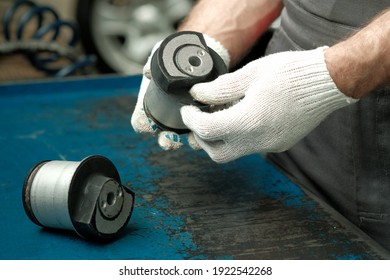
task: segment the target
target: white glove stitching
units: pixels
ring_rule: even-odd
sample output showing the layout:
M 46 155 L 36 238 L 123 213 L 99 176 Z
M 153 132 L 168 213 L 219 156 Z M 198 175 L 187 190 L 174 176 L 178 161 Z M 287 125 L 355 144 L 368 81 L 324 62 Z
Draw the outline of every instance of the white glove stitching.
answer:
M 288 52 L 271 55 L 253 62 L 239 72 L 224 75 L 214 82 L 206 83 L 193 88 L 193 94 L 202 96 L 202 101 L 206 103 L 212 103 L 219 98 L 229 100 L 234 97 L 241 100 L 236 104 L 227 109 L 212 113 L 205 113 L 196 108 L 188 106 L 182 108 L 183 121 L 194 133 L 199 144 L 216 162 L 225 162 L 253 152 L 280 152 L 288 149 L 305 136 L 328 115 L 335 110 L 357 101 L 344 95 L 339 91 L 329 75 L 324 58 L 324 47 L 312 51 Z M 225 93 L 218 88 L 224 83 L 231 85 L 241 82 L 236 79 L 245 75 L 252 77 L 247 79 L 249 83 L 243 97 L 243 93 L 235 87 L 236 92 L 230 92 L 227 99 Z M 217 97 L 212 95 L 222 95 Z

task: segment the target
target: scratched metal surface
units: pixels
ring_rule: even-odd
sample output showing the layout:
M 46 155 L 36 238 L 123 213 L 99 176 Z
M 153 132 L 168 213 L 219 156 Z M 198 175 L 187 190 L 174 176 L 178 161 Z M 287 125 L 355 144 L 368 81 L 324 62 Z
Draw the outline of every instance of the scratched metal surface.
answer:
M 129 120 L 136 98 L 140 77 L 108 77 L 83 80 L 22 84 L 0 84 L 0 152 L 2 156 L 0 163 L 0 192 L 2 213 L 0 221 L 0 259 L 388 259 L 389 255 L 358 230 L 347 223 L 333 211 L 310 197 L 265 161 L 258 155 L 249 156 L 225 165 L 215 164 L 202 152 L 192 150 L 187 147 L 175 152 L 164 152 L 160 150 L 152 137 L 141 137 L 132 131 Z M 45 159 L 61 159 L 78 161 L 91 154 L 101 154 L 111 159 L 118 168 L 123 182 L 136 192 L 136 202 L 134 211 L 125 235 L 115 242 L 103 245 L 88 242 L 78 237 L 74 232 L 43 229 L 30 222 L 24 212 L 21 197 L 23 181 L 32 166 Z

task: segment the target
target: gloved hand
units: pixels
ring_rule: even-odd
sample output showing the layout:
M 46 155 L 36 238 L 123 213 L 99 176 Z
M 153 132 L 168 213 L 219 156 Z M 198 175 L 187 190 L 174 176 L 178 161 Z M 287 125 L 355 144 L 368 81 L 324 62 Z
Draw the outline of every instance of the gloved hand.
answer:
M 133 128 L 137 133 L 154 134 L 158 134 L 158 143 L 163 150 L 174 150 L 179 148 L 183 145 L 179 134 L 171 131 L 161 131 L 157 126 L 152 119 L 148 118 L 143 107 L 143 100 L 151 78 L 151 59 L 154 53 L 160 46 L 161 42 L 158 42 L 154 47 L 143 70 L 143 77 L 140 88 L 136 105 L 131 118 L 131 123 Z M 208 35 L 203 34 L 208 47 L 212 48 L 223 60 L 228 68 L 230 63 L 230 57 L 228 52 L 223 45 Z M 200 147 L 197 143 L 192 133 L 189 133 L 187 137 L 188 143 L 194 149 L 200 149 Z
M 325 47 L 309 51 L 303 51 L 287 52 L 270 55 L 252 62 L 235 72 L 223 75 L 211 82 L 194 85 L 190 92 L 195 99 L 203 103 L 217 105 L 236 102 L 232 107 L 212 113 L 202 112 L 195 106 L 186 106 L 181 109 L 182 118 L 187 127 L 193 132 L 197 142 L 209 155 L 213 160 L 220 163 L 227 162 L 245 155 L 257 152 L 281 152 L 287 150 L 304 137 L 332 112 L 358 100 L 346 96 L 337 89 L 326 67 L 324 56 Z

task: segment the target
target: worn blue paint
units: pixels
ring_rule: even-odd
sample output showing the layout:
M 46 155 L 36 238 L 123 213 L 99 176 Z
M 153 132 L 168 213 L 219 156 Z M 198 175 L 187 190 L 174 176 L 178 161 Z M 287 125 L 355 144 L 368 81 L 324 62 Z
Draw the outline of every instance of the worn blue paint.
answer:
M 185 229 L 185 218 L 174 214 L 170 211 L 170 202 L 163 197 L 154 197 L 150 195 L 159 188 L 158 182 L 162 178 L 172 175 L 169 170 L 151 164 L 147 161 L 148 155 L 161 152 L 153 137 L 135 135 L 130 126 L 130 104 L 117 104 L 121 112 L 109 111 L 105 108 L 108 98 L 118 97 L 131 94 L 136 95 L 140 82 L 140 77 L 108 77 L 84 80 L 79 79 L 51 82 L 40 82 L 24 84 L 0 84 L 0 152 L 2 156 L 0 163 L 0 196 L 2 200 L 2 217 L 0 221 L 0 259 L 189 259 L 204 259 L 208 258 L 193 240 L 192 234 Z M 42 160 L 51 159 L 73 160 L 78 161 L 91 154 L 101 154 L 111 159 L 117 167 L 123 182 L 136 192 L 135 209 L 124 237 L 110 244 L 97 244 L 84 241 L 72 232 L 57 231 L 42 229 L 31 222 L 26 216 L 22 205 L 21 194 L 24 179 L 30 168 Z M 252 188 L 253 192 L 279 201 L 282 205 L 308 213 L 307 218 L 314 221 L 321 219 L 319 214 L 310 212 L 317 206 L 304 192 L 256 154 L 203 172 L 219 172 L 219 176 L 239 172 L 240 183 L 246 188 Z M 349 253 L 351 244 L 344 244 L 346 253 L 341 256 L 336 254 L 334 258 L 362 259 L 367 256 Z M 198 157 L 208 157 L 202 152 L 197 152 Z M 190 158 L 194 155 L 189 152 L 185 156 Z M 228 254 L 220 259 L 231 259 Z
M 157 180 L 163 173 L 157 167 L 152 169 L 144 161 L 145 156 L 150 150 L 151 145 L 146 141 L 134 141 L 128 120 L 113 125 L 109 119 L 99 116 L 88 124 L 82 116 L 97 102 L 103 102 L 108 95 L 122 95 L 137 91 L 139 77 L 126 80 L 125 78 L 95 79 L 93 88 L 84 86 L 85 82 L 76 80 L 65 83 L 57 83 L 2 86 L 0 90 L 0 123 L 1 127 L 0 150 L 2 155 L 0 189 L 3 213 L 7 213 L 0 222 L 1 234 L 0 259 L 179 259 L 186 258 L 189 252 L 196 250 L 196 246 L 191 241 L 191 236 L 183 230 L 183 221 L 160 210 L 168 207 L 163 199 L 156 200 L 157 207 L 151 206 L 141 195 L 158 187 L 150 179 Z M 88 243 L 71 233 L 43 230 L 29 221 L 22 208 L 21 192 L 24 178 L 31 167 L 42 160 L 48 159 L 79 160 L 91 154 L 101 154 L 110 158 L 116 165 L 124 183 L 130 186 L 137 194 L 135 208 L 126 237 L 108 245 L 103 245 Z M 134 146 L 127 150 L 115 149 L 119 144 Z
M 308 199 L 306 194 L 286 177 L 282 176 L 280 172 L 270 165 L 264 162 L 264 159 L 258 156 L 249 156 L 246 161 L 238 161 L 237 164 L 241 166 L 237 168 L 247 168 L 248 162 L 251 169 L 250 173 L 253 176 L 248 176 L 251 181 L 248 185 L 256 187 L 264 194 L 275 199 L 279 199 L 284 206 L 298 208 L 307 210 L 311 210 L 315 207 L 315 202 Z M 258 185 L 265 186 L 265 187 L 259 189 Z M 258 176 L 261 174 L 267 174 L 267 176 Z

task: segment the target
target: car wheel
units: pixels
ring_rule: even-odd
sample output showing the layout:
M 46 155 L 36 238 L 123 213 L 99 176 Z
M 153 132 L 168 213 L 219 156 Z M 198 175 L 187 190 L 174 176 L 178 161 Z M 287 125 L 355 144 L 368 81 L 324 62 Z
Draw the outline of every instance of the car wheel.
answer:
M 101 72 L 114 72 L 128 74 L 138 74 L 142 72 L 142 69 L 155 43 L 163 39 L 170 34 L 174 32 L 177 26 L 180 22 L 188 13 L 194 4 L 193 0 L 79 0 L 77 4 L 77 19 L 80 29 L 82 45 L 87 54 L 96 54 L 98 61 L 98 67 Z

